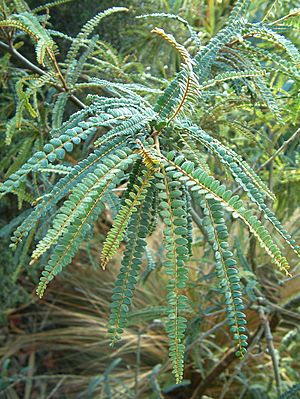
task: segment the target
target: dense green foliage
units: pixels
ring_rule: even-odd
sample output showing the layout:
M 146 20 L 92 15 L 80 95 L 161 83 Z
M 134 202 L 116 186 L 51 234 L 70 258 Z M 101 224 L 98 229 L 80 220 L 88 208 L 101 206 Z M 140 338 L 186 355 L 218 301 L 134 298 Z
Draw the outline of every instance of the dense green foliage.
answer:
M 181 45 L 173 35 L 160 28 L 151 29 L 160 46 L 168 45 L 175 59 L 169 76 L 152 76 L 145 72 L 140 62 L 124 61 L 111 46 L 100 40 L 94 33 L 102 19 L 131 11 L 124 7 L 114 7 L 100 12 L 86 22 L 75 37 L 53 30 L 48 21 L 48 6 L 31 9 L 24 1 L 4 2 L 1 11 L 1 48 L 8 53 L 2 59 L 1 69 L 9 72 L 8 84 L 2 95 L 4 104 L 3 119 L 6 123 L 5 138 L 2 145 L 11 149 L 1 159 L 5 180 L 0 187 L 1 197 L 17 195 L 20 208 L 26 201 L 35 207 L 30 213 L 23 214 L 21 223 L 13 233 L 11 248 L 16 249 L 23 244 L 22 260 L 34 242 L 30 265 L 38 263 L 43 269 L 36 292 L 41 299 L 50 282 L 71 262 L 83 243 L 93 235 L 93 227 L 106 208 L 110 208 L 115 220 L 104 241 L 98 262 L 105 270 L 123 240 L 126 247 L 113 291 L 108 330 L 113 344 L 122 339 L 137 284 L 143 271 L 143 260 L 150 257 L 149 237 L 163 228 L 164 252 L 161 267 L 167 277 L 166 318 L 165 328 L 169 339 L 169 354 L 177 384 L 182 381 L 184 370 L 185 342 L 189 308 L 194 307 L 187 294 L 191 261 L 197 233 L 192 222 L 193 218 L 213 252 L 218 293 L 222 294 L 227 323 L 236 345 L 236 357 L 244 357 L 248 343 L 245 308 L 245 293 L 241 264 L 245 256 L 233 240 L 231 224 L 237 219 L 251 234 L 252 246 L 254 238 L 280 271 L 290 278 L 291 268 L 284 252 L 289 251 L 290 264 L 300 253 L 300 247 L 271 209 L 275 198 L 271 176 L 267 185 L 259 171 L 272 164 L 274 157 L 268 152 L 272 136 L 268 133 L 273 130 L 277 141 L 287 133 L 287 141 L 282 143 L 282 152 L 299 133 L 296 122 L 299 115 L 299 74 L 300 54 L 293 42 L 293 31 L 297 26 L 298 10 L 270 21 L 271 14 L 253 22 L 250 1 L 238 0 L 220 28 L 216 29 L 211 19 L 210 40 L 203 39 L 197 30 L 184 19 L 166 12 L 140 16 L 136 21 L 143 21 L 139 28 L 149 20 L 183 25 L 187 37 Z M 28 36 L 35 46 L 35 62 L 22 58 L 19 50 Z M 258 147 L 257 155 L 249 145 L 242 154 L 233 139 L 236 135 Z M 256 160 L 262 156 L 261 166 L 256 172 L 247 161 L 250 152 Z M 11 55 L 28 69 L 8 70 Z M 291 157 L 291 174 L 298 182 L 297 157 Z M 64 57 L 58 55 L 58 41 L 63 41 Z M 8 94 L 13 86 L 14 111 Z M 159 63 L 154 69 L 160 71 Z

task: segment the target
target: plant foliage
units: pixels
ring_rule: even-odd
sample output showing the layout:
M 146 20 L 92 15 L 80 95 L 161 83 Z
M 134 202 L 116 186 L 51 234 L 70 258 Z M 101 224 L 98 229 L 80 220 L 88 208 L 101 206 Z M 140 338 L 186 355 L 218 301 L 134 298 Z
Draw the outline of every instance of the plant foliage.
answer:
M 236 99 L 236 107 L 248 101 L 248 107 L 270 110 L 277 125 L 284 121 L 277 96 L 270 86 L 270 75 L 282 73 L 295 81 L 299 79 L 300 55 L 296 47 L 281 31 L 279 22 L 252 22 L 246 18 L 250 1 L 238 0 L 225 25 L 205 46 L 199 46 L 198 40 L 194 40 L 194 55 L 172 35 L 157 27 L 152 31 L 166 42 L 179 55 L 181 63 L 178 73 L 159 96 L 155 88 L 138 82 L 115 82 L 94 77 L 87 81 L 80 81 L 83 72 L 98 55 L 106 51 L 106 46 L 91 34 L 103 17 L 128 10 L 122 7 L 114 7 L 98 14 L 86 23 L 76 38 L 68 38 L 48 28 L 40 8 L 30 11 L 22 1 L 5 6 L 0 25 L 7 37 L 13 37 L 15 32 L 25 32 L 34 42 L 37 62 L 45 68 L 40 76 L 21 76 L 16 83 L 17 105 L 15 114 L 8 124 L 7 143 L 11 142 L 17 129 L 40 115 L 36 100 L 41 87 L 48 84 L 56 90 L 56 99 L 53 108 L 51 138 L 21 165 L 10 173 L 0 187 L 1 196 L 12 193 L 22 197 L 31 195 L 32 181 L 38 189 L 39 195 L 32 211 L 14 232 L 11 246 L 14 250 L 37 226 L 40 238 L 32 254 L 32 264 L 48 252 L 36 294 L 41 298 L 50 281 L 68 265 L 78 251 L 83 240 L 91 236 L 92 227 L 107 205 L 112 205 L 110 195 L 113 189 L 125 185 L 126 189 L 115 211 L 114 221 L 103 245 L 99 262 L 105 270 L 123 240 L 126 247 L 112 298 L 109 332 L 113 343 L 122 338 L 134 292 L 134 288 L 140 277 L 142 260 L 147 253 L 147 239 L 152 234 L 158 215 L 163 223 L 165 255 L 162 266 L 168 278 L 166 330 L 169 338 L 169 353 L 176 381 L 180 383 L 183 377 L 188 301 L 186 293 L 193 236 L 191 216 L 195 209 L 202 209 L 201 223 L 213 250 L 219 291 L 224 297 L 227 321 L 237 346 L 236 356 L 244 356 L 247 345 L 247 331 L 239 264 L 232 250 L 227 223 L 229 215 L 238 220 L 248 229 L 279 270 L 290 276 L 290 266 L 283 252 L 283 245 L 290 248 L 299 256 L 300 248 L 270 209 L 274 194 L 242 156 L 227 143 L 221 132 L 219 138 L 199 120 L 199 110 L 226 105 L 226 95 Z M 58 63 L 55 38 L 62 37 L 71 43 L 64 62 Z M 81 108 L 63 122 L 66 103 L 70 100 Z M 211 162 L 206 162 L 208 154 L 228 177 L 222 181 L 216 176 Z M 76 164 L 66 164 L 64 160 L 75 151 L 81 151 L 82 159 Z M 84 89 L 97 92 L 79 100 L 75 95 Z M 11 38 L 4 46 L 14 54 L 16 50 Z M 116 70 L 112 57 L 105 60 L 105 64 Z M 192 40 L 198 36 L 187 24 Z M 250 138 L 254 135 L 246 126 L 242 126 Z M 169 19 L 169 14 L 158 17 Z M 49 185 L 43 183 L 48 176 Z

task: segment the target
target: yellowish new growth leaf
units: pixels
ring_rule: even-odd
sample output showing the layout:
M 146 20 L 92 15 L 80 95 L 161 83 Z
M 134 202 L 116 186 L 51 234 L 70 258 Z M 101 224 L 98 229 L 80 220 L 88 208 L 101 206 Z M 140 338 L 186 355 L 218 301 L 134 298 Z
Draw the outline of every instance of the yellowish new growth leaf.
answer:
M 160 36 L 166 41 L 174 48 L 175 48 L 182 58 L 183 62 L 188 65 L 189 64 L 191 64 L 191 60 L 190 56 L 188 52 L 182 45 L 178 43 L 172 35 L 166 33 L 163 29 L 156 27 L 150 32 L 156 34 Z
M 144 176 L 142 181 L 140 181 L 141 186 L 137 186 L 136 193 L 132 193 L 131 199 L 127 199 L 125 204 L 121 207 L 115 220 L 112 228 L 109 232 L 104 243 L 100 259 L 102 267 L 104 271 L 109 261 L 114 255 L 118 249 L 119 245 L 122 240 L 132 214 L 137 211 L 137 206 L 139 206 L 142 199 L 145 194 L 146 190 L 148 189 L 150 180 L 153 178 L 153 170 L 149 169 L 147 173 Z
M 149 169 L 149 170 L 154 171 L 160 163 L 160 161 L 153 156 L 150 152 L 142 143 L 138 138 L 135 142 L 139 145 L 140 149 L 138 152 L 142 157 L 144 165 Z

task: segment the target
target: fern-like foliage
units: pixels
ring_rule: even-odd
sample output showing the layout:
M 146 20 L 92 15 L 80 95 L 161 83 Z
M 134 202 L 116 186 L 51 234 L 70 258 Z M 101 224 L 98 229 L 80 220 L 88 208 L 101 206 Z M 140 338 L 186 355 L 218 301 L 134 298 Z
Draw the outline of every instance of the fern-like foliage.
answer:
M 126 237 L 127 244 L 121 264 L 120 271 L 115 283 L 114 293 L 112 297 L 111 312 L 109 322 L 109 332 L 111 335 L 111 340 L 112 344 L 119 340 L 127 323 L 127 315 L 129 311 L 135 287 L 137 282 L 143 259 L 143 254 L 145 250 L 146 243 L 145 239 L 148 233 L 148 222 L 153 190 L 149 190 L 149 185 L 148 189 L 140 199 L 140 203 L 136 212 L 133 213 L 129 222 Z
M 47 66 L 51 61 L 54 67 L 37 79 L 23 77 L 17 84 L 19 103 L 11 132 L 18 126 L 22 112 L 27 112 L 36 118 L 40 116 L 33 100 L 38 88 L 46 82 L 60 88 L 60 93 L 55 100 L 50 139 L 19 167 L 11 172 L 0 186 L 1 196 L 11 193 L 25 196 L 34 181 L 35 187 L 44 188 L 35 201 L 33 210 L 22 222 L 12 237 L 12 247 L 16 248 L 34 228 L 43 225 L 38 231 L 41 238 L 32 253 L 32 264 L 42 256 L 46 263 L 36 293 L 42 297 L 50 281 L 70 263 L 84 240 L 92 236 L 92 226 L 106 206 L 111 206 L 114 218 L 113 225 L 104 241 L 99 262 L 105 270 L 123 240 L 126 247 L 113 293 L 109 326 L 112 344 L 121 339 L 136 286 L 142 273 L 143 257 L 150 259 L 146 238 L 163 224 L 165 254 L 162 264 L 167 280 L 166 331 L 169 337 L 170 357 L 177 384 L 184 378 L 185 334 L 187 326 L 189 260 L 192 255 L 193 233 L 192 214 L 202 208 L 202 227 L 213 250 L 219 291 L 224 297 L 227 322 L 237 346 L 236 356 L 244 356 L 247 345 L 246 315 L 244 311 L 244 292 L 240 277 L 239 265 L 229 245 L 229 234 L 226 222 L 228 214 L 241 222 L 253 235 L 274 264 L 285 274 L 290 275 L 290 266 L 284 254 L 284 244 L 289 245 L 298 256 L 299 247 L 274 214 L 270 204 L 276 198 L 263 179 L 227 141 L 227 135 L 215 129 L 217 118 L 212 111 L 212 124 L 205 129 L 201 127 L 212 106 L 218 112 L 223 108 L 247 104 L 246 111 L 270 109 L 276 122 L 282 117 L 277 95 L 269 81 L 269 76 L 274 72 L 298 77 L 299 53 L 291 41 L 276 30 L 271 24 L 247 22 L 248 0 L 238 0 L 227 23 L 207 44 L 199 49 L 197 34 L 182 18 L 176 19 L 188 27 L 191 37 L 196 44 L 197 52 L 195 57 L 171 35 L 156 27 L 153 32 L 166 41 L 179 56 L 181 63 L 179 72 L 163 91 L 134 82 L 112 82 L 98 76 L 86 81 L 79 81 L 82 72 L 97 52 L 101 54 L 110 47 L 100 44 L 97 37 L 91 37 L 96 26 L 104 17 L 128 9 L 117 7 L 100 13 L 87 22 L 75 38 L 60 36 L 71 42 L 65 61 L 60 66 L 56 63 L 54 37 L 60 35 L 43 27 L 37 15 L 44 8 L 37 8 L 33 14 L 23 9 L 0 22 L 0 28 L 23 30 L 35 41 L 38 62 Z M 87 97 L 82 109 L 63 122 L 66 101 L 83 89 L 93 89 L 101 91 Z M 63 163 L 75 149 L 83 155 L 77 164 Z M 250 137 L 254 134 L 241 121 L 227 120 L 227 127 L 242 125 Z M 121 198 L 116 197 L 111 190 L 122 185 L 125 189 Z M 277 55 L 266 46 L 269 42 L 281 50 Z M 227 175 L 224 182 L 214 174 L 216 169 Z M 115 68 L 115 58 L 112 52 L 107 63 Z M 170 15 L 155 15 L 151 17 L 170 19 Z M 232 102 L 226 103 L 226 97 L 230 94 Z M 49 7 L 55 6 L 58 2 L 49 3 Z M 44 175 L 50 177 L 46 185 Z
M 173 179 L 173 173 L 162 168 L 161 172 L 156 175 L 160 180 L 156 187 L 160 189 L 159 197 L 161 210 L 160 215 L 164 221 L 165 226 L 164 231 L 166 254 L 166 260 L 164 264 L 169 279 L 167 287 L 168 291 L 168 320 L 166 324 L 166 330 L 168 334 L 170 342 L 170 356 L 173 366 L 173 372 L 177 382 L 181 381 L 183 374 L 184 352 L 184 335 L 186 328 L 186 318 L 182 315 L 187 306 L 187 298 L 182 292 L 186 285 L 187 273 L 186 263 L 189 257 L 188 234 L 188 222 L 185 205 L 184 195 L 179 181 Z
M 54 57 L 55 44 L 50 35 L 48 35 L 44 28 L 41 25 L 37 17 L 29 12 L 25 11 L 21 14 L 12 15 L 10 19 L 0 21 L 0 28 L 12 28 L 17 29 L 23 31 L 29 35 L 36 43 L 36 50 L 37 60 L 40 64 L 44 64 L 46 53 L 52 60 Z
M 243 313 L 244 307 L 240 282 L 239 270 L 236 266 L 237 262 L 233 257 L 233 253 L 229 250 L 229 245 L 227 241 L 229 236 L 226 224 L 224 218 L 224 211 L 221 205 L 216 201 L 212 199 L 207 200 L 205 197 L 200 200 L 200 204 L 203 209 L 205 217 L 203 223 L 214 252 L 216 264 L 216 272 L 220 282 L 220 291 L 224 294 L 228 324 L 233 335 L 233 339 L 237 342 L 238 347 L 237 356 L 243 355 L 246 351 L 247 344 L 246 315 Z
M 118 213 L 114 222 L 114 226 L 113 227 L 108 234 L 105 242 L 103 248 L 101 255 L 101 264 L 104 270 L 109 261 L 116 252 L 127 228 L 131 215 L 137 211 L 137 208 L 141 203 L 145 196 L 151 180 L 152 175 L 150 171 L 149 171 L 138 179 L 131 192 L 130 193 L 130 197 L 126 199 L 125 204 L 121 208 Z

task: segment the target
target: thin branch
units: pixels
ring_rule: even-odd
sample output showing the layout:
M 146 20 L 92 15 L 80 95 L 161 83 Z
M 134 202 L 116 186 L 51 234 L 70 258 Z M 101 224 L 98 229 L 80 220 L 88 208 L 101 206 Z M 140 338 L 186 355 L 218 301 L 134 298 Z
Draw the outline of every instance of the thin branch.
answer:
M 225 370 L 237 359 L 235 355 L 235 349 L 231 349 L 225 353 L 223 357 L 208 373 L 206 377 L 202 380 L 200 382 L 192 394 L 191 399 L 199 398 L 203 395 L 207 388 L 209 388 L 215 381 L 218 376 Z M 249 344 L 252 348 L 258 343 L 264 330 L 261 325 L 260 325 L 256 331 L 249 339 Z
M 284 21 L 285 20 L 295 16 L 299 15 L 300 13 L 299 9 L 298 9 L 294 11 L 277 20 L 270 23 L 270 25 L 274 25 Z
M 260 171 L 262 169 L 275 159 L 288 145 L 289 144 L 295 139 L 300 132 L 300 127 L 289 139 L 285 141 L 279 149 L 263 164 L 259 166 L 256 170 L 256 172 Z
M 214 333 L 226 324 L 227 321 L 225 320 L 222 321 L 216 324 L 210 329 L 206 331 L 197 338 L 189 345 L 188 345 L 186 349 L 186 353 L 190 351 L 194 346 L 200 344 L 200 342 L 201 342 L 207 338 L 212 334 Z
M 47 74 L 45 71 L 34 64 L 15 49 L 14 47 L 4 43 L 0 40 L 0 47 L 11 54 L 17 59 L 21 62 L 29 69 L 35 73 L 39 74 L 39 75 L 43 76 Z M 85 107 L 85 104 L 74 95 L 69 93 L 69 97 L 72 102 L 77 106 L 82 109 L 86 108 Z M 58 89 L 61 93 L 62 92 L 68 93 L 68 91 L 63 87 L 54 82 L 51 82 L 51 85 Z
M 299 303 L 299 297 L 294 298 L 282 307 L 270 301 L 262 295 L 260 291 L 256 288 L 253 290 L 260 295 L 257 300 L 260 305 L 268 306 L 267 307 L 272 311 L 274 311 L 278 312 L 281 316 L 285 316 L 290 318 L 294 320 L 299 323 L 300 321 L 300 315 L 295 311 L 287 310 L 291 307 L 291 304 L 294 305 L 294 303 L 297 305 L 292 307 L 296 308 Z
M 139 391 L 139 381 L 141 362 L 141 333 L 140 328 L 137 333 L 137 347 L 136 358 L 135 377 L 134 375 L 135 383 L 134 387 L 135 393 L 135 398 L 138 399 Z
M 25 64 L 26 67 L 32 71 L 41 75 L 45 75 L 46 73 L 41 69 L 37 66 L 32 63 L 21 54 L 13 47 L 8 45 L 1 41 L 0 42 L 0 47 L 12 54 L 16 58 L 24 64 Z
M 259 309 L 259 314 L 261 322 L 264 328 L 264 333 L 270 357 L 271 357 L 274 373 L 275 380 L 276 384 L 276 388 L 278 396 L 281 394 L 281 379 L 279 369 L 278 359 L 275 352 L 272 333 L 271 332 L 270 324 L 267 316 L 262 306 Z
M 48 49 L 47 48 L 47 53 L 52 61 L 53 65 L 56 70 L 59 77 L 62 83 L 64 90 L 64 91 L 68 92 L 69 90 L 67 86 L 66 80 L 65 79 L 62 74 L 57 62 L 54 54 Z
M 270 163 L 287 147 L 297 136 L 300 132 L 300 127 L 289 139 L 285 141 L 282 145 L 266 162 L 255 169 L 255 172 L 258 172 Z M 237 186 L 233 192 L 233 194 L 235 194 L 242 189 L 241 188 L 240 185 L 238 188 Z
M 224 399 L 225 396 L 229 390 L 232 384 L 241 371 L 244 366 L 246 365 L 249 360 L 250 355 L 251 357 L 251 352 L 258 343 L 260 340 L 264 332 L 264 328 L 262 326 L 251 343 L 250 347 L 249 347 L 247 352 L 242 360 L 237 365 L 234 372 L 232 372 L 231 376 L 227 382 L 224 386 L 222 391 L 219 397 L 219 399 Z M 247 385 L 246 381 L 241 382 L 245 385 Z

